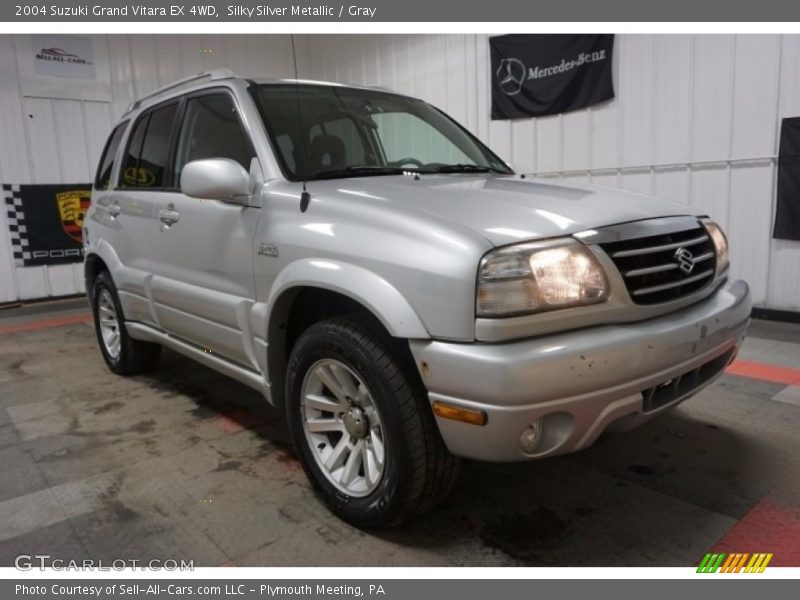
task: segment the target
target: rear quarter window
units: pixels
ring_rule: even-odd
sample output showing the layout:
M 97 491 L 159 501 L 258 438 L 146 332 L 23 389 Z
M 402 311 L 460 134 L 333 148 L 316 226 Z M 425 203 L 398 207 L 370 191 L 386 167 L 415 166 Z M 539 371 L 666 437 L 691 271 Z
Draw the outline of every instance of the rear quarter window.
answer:
M 116 155 L 127 125 L 129 121 L 123 121 L 115 127 L 105 144 L 98 166 L 94 183 L 95 189 L 100 190 L 106 190 L 110 188 L 111 180 L 111 174 L 113 170 Z

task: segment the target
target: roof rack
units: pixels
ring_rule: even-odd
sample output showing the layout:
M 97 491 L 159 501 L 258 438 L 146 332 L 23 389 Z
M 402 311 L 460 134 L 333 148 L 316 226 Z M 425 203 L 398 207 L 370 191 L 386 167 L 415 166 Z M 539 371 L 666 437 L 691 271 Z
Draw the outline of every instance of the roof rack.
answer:
M 139 98 L 130 104 L 125 113 L 129 113 L 137 108 L 146 100 L 160 95 L 166 92 L 198 81 L 205 80 L 213 81 L 227 79 L 238 78 L 239 76 L 230 69 L 220 68 L 197 73 L 197 74 L 186 77 L 169 84 L 161 87 Z

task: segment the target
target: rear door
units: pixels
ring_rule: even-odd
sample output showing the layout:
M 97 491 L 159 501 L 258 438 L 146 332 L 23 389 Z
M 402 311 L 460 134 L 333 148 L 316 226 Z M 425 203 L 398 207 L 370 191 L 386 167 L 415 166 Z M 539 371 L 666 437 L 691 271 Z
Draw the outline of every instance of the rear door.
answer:
M 256 366 L 249 323 L 249 310 L 255 299 L 253 263 L 253 242 L 260 209 L 233 205 L 214 200 L 191 198 L 177 193 L 160 199 L 155 207 L 158 234 L 153 247 L 159 252 L 153 267 L 152 293 L 157 316 L 162 329 L 200 347 L 252 368 Z M 240 118 L 235 98 L 226 88 L 216 88 L 184 97 L 174 150 L 172 186 L 178 188 L 182 169 L 189 161 L 207 158 L 227 158 L 237 161 L 247 172 L 256 153 Z
M 143 111 L 134 122 L 122 157 L 116 189 L 108 210 L 117 215 L 114 220 L 118 228 L 124 233 L 113 244 L 124 267 L 115 277 L 126 319 L 158 325 L 151 297 L 150 284 L 154 269 L 154 263 L 158 258 L 157 251 L 152 247 L 158 230 L 156 215 L 157 207 L 170 201 L 178 193 L 171 186 L 169 149 L 175 132 L 177 115 L 180 104 L 178 100 L 170 100 Z

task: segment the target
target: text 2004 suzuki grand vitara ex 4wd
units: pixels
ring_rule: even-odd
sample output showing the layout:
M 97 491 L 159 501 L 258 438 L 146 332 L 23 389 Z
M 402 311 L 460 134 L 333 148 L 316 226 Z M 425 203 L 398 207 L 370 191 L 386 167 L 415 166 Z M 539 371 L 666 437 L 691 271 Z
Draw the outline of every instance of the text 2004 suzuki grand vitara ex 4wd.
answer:
M 729 279 L 727 239 L 718 225 L 686 206 L 627 192 L 520 176 L 458 123 L 424 101 L 381 90 L 294 80 L 244 80 L 222 70 L 179 81 L 134 103 L 114 129 L 102 155 L 85 224 L 85 276 L 102 355 L 113 372 L 128 375 L 153 367 L 163 345 L 256 389 L 285 412 L 297 455 L 312 483 L 336 514 L 363 527 L 391 526 L 431 506 L 452 487 L 460 457 L 490 461 L 538 459 L 587 448 L 606 430 L 631 428 L 678 404 L 712 381 L 736 355 L 749 323 L 750 301 L 747 284 Z

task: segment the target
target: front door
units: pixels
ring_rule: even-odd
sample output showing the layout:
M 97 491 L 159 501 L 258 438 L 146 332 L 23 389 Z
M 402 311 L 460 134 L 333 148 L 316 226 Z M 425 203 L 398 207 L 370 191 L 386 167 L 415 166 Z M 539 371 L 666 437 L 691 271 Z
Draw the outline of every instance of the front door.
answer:
M 224 88 L 195 93 L 185 98 L 175 139 L 170 177 L 176 193 L 160 199 L 156 208 L 153 272 L 151 287 L 153 301 L 160 328 L 203 349 L 255 369 L 256 365 L 249 322 L 249 311 L 254 302 L 253 242 L 261 209 L 188 197 L 178 192 L 182 168 L 190 161 L 206 158 L 227 158 L 237 161 L 248 171 L 255 155 L 252 144 L 241 122 L 234 96 Z

